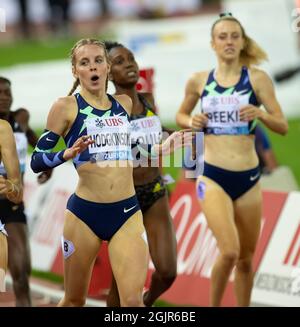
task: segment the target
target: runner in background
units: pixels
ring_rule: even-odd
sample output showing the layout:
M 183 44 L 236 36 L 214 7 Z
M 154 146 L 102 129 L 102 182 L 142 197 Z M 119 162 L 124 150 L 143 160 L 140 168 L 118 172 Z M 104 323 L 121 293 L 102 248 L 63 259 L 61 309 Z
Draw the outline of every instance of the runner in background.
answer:
M 148 165 L 148 153 L 146 150 L 146 162 L 142 158 L 145 150 L 142 145 L 136 144 L 133 149 L 134 155 L 140 162 L 133 170 L 134 185 L 141 210 L 143 214 L 143 221 L 146 231 L 150 254 L 155 268 L 153 275 L 152 273 L 150 288 L 144 294 L 143 299 L 145 306 L 151 306 L 157 298 L 171 286 L 176 277 L 177 264 L 176 255 L 176 239 L 168 202 L 168 197 L 162 176 L 158 165 L 155 167 Z M 145 135 L 151 127 L 153 139 L 162 132 L 162 127 L 159 119 L 155 112 L 155 105 L 152 93 L 146 93 L 138 92 L 136 88 L 139 78 L 139 68 L 133 53 L 127 48 L 120 43 L 107 41 L 105 45 L 107 49 L 111 63 L 111 69 L 109 77 L 115 87 L 117 95 L 122 94 L 128 95 L 132 99 L 133 106 L 130 118 L 133 132 L 138 130 Z M 117 286 L 113 275 L 111 288 L 108 296 L 107 303 L 108 306 L 120 306 L 120 301 Z M 155 142 L 160 142 L 159 137 Z
M 29 278 L 31 271 L 31 266 L 29 240 L 27 221 L 25 212 L 24 203 L 15 204 L 8 199 L 0 195 L 0 208 L 2 223 L 6 224 L 6 229 L 9 235 L 8 242 L 8 265 L 13 281 L 13 287 L 16 299 L 16 306 L 31 306 L 31 301 L 29 283 Z M 12 128 L 15 136 L 17 150 L 22 178 L 22 183 L 25 171 L 25 167 L 28 143 L 35 148 L 38 138 L 29 125 L 29 113 L 26 109 L 22 108 L 15 111 L 11 110 L 13 99 L 10 79 L 0 76 L 0 117 L 8 122 Z M 51 177 L 52 169 L 42 173 L 38 177 L 38 182 L 43 183 Z M 0 173 L 6 175 L 6 170 L 4 165 L 0 163 Z
M 16 149 L 16 145 L 12 129 L 10 125 L 6 121 L 1 119 L 0 122 L 0 162 L 2 162 L 6 170 L 6 175 L 0 175 L 0 192 L 1 196 L 5 196 L 9 200 L 15 204 L 21 203 L 23 194 L 22 185 L 18 157 Z M 2 210 L 0 210 L 0 293 L 5 291 L 5 274 L 7 269 L 8 259 L 7 233 L 4 225 L 1 221 L 1 218 L 3 214 Z
M 216 69 L 195 73 L 189 80 L 186 86 L 185 97 L 177 114 L 177 123 L 182 127 L 191 127 L 196 130 L 203 130 L 205 134 L 204 173 L 198 177 L 196 187 L 197 195 L 209 227 L 217 241 L 220 254 L 214 265 L 211 275 L 210 302 L 211 306 L 220 306 L 222 299 L 231 271 L 235 266 L 235 292 L 238 306 L 249 306 L 253 282 L 252 262 L 261 226 L 261 215 L 262 199 L 259 181 L 260 174 L 259 163 L 255 147 L 255 127 L 259 119 L 267 127 L 278 134 L 285 135 L 288 130 L 288 124 L 277 101 L 272 81 L 266 73 L 254 66 L 267 59 L 265 52 L 248 36 L 240 22 L 230 14 L 222 14 L 214 23 L 211 30 L 211 44 L 217 58 L 218 64 Z M 191 113 L 201 99 L 201 106 L 192 117 Z M 265 107 L 265 111 L 260 109 L 261 104 Z

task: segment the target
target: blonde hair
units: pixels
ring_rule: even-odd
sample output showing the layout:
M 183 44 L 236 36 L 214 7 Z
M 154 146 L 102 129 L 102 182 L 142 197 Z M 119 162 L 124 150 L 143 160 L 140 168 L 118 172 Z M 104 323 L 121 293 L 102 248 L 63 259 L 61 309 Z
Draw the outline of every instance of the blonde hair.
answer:
M 107 51 L 104 43 L 99 40 L 91 38 L 85 38 L 87 39 L 82 39 L 77 42 L 76 43 L 72 48 L 70 53 L 71 63 L 73 67 L 75 66 L 76 62 L 76 51 L 81 47 L 87 45 L 96 45 L 102 48 L 103 48 L 106 60 L 109 64 L 109 59 Z M 74 82 L 72 87 L 68 95 L 72 95 L 80 83 L 79 79 L 77 78 Z M 108 83 L 108 78 L 107 76 L 106 83 L 106 89 L 107 91 Z
M 220 22 L 225 21 L 229 21 L 237 23 L 240 27 L 242 32 L 242 36 L 244 40 L 244 47 L 241 51 L 240 56 L 240 63 L 244 66 L 249 67 L 253 65 L 258 65 L 262 63 L 263 61 L 267 61 L 268 57 L 265 51 L 251 38 L 247 35 L 244 28 L 240 22 L 239 20 L 234 17 L 230 16 L 224 16 L 216 20 L 211 29 L 211 36 L 213 39 L 213 34 L 215 26 Z

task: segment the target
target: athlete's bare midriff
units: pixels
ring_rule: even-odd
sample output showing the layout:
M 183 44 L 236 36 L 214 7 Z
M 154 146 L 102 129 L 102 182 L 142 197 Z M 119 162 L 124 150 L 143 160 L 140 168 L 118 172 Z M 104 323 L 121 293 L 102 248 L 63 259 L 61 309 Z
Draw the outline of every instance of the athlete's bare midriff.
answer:
M 258 158 L 256 153 L 254 139 L 254 135 L 205 135 L 205 148 L 204 153 L 205 161 L 210 164 L 214 165 L 221 168 L 233 171 L 239 171 L 252 169 L 258 165 Z
M 84 164 L 78 168 L 79 181 L 75 193 L 82 198 L 90 201 L 102 203 L 108 203 L 120 201 L 128 198 L 134 195 L 135 193 L 132 177 L 132 168 L 129 161 L 112 161 L 106 163 L 112 165 L 109 167 L 100 167 L 95 163 L 88 163 Z

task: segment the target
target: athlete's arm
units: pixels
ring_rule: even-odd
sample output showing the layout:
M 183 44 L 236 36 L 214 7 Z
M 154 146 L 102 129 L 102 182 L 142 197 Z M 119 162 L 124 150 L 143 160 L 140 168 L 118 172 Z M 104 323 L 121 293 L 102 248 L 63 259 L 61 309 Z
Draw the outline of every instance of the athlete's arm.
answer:
M 36 173 L 44 171 L 57 166 L 72 158 L 76 157 L 79 153 L 83 152 L 93 141 L 87 136 L 82 136 L 74 143 L 72 147 L 58 152 L 52 152 L 58 142 L 60 137 L 66 133 L 70 125 L 72 113 L 72 101 L 75 101 L 69 97 L 64 97 L 56 101 L 53 105 L 48 116 L 46 129 L 39 139 L 31 158 L 31 168 Z
M 199 100 L 200 96 L 200 89 L 202 84 L 204 80 L 205 72 L 200 73 L 195 73 L 188 81 L 185 90 L 185 94 L 184 99 L 176 115 L 176 121 L 179 126 L 183 128 L 192 128 L 198 130 L 204 127 L 207 122 L 207 118 L 205 114 L 199 113 L 201 114 L 195 114 L 192 118 L 191 115 L 192 112 Z
M 280 105 L 276 97 L 274 87 L 272 82 L 270 78 L 266 73 L 261 70 L 257 69 L 252 69 L 250 77 L 254 90 L 258 99 L 262 104 L 266 110 L 266 112 L 254 106 L 246 106 L 240 110 L 241 120 L 248 121 L 257 118 L 263 122 L 268 128 L 277 133 L 284 135 L 288 132 L 288 125 L 287 121 L 284 116 Z
M 257 152 L 262 162 L 263 168 L 265 170 L 269 172 L 273 171 L 278 165 L 275 154 L 274 153 L 272 149 L 271 143 L 265 130 L 259 125 L 257 125 L 255 131 L 255 144 Z
M 23 193 L 22 190 L 21 177 L 17 152 L 16 147 L 15 140 L 12 129 L 9 123 L 5 121 L 1 120 L 0 123 L 0 147 L 2 160 L 7 174 L 7 178 L 0 176 L 0 194 L 5 194 L 8 199 L 13 202 L 18 203 L 22 201 L 22 197 Z

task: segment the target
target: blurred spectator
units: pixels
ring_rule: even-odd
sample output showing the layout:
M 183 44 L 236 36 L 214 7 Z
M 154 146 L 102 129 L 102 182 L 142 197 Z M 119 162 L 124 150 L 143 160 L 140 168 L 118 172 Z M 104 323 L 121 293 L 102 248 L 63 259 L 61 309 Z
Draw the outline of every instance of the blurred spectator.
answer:
M 49 31 L 59 34 L 65 34 L 70 31 L 76 35 L 99 34 L 99 30 L 112 18 L 152 18 L 167 17 L 196 14 L 200 14 L 200 9 L 206 11 L 206 7 L 210 7 L 221 2 L 220 0 L 0 0 L 0 7 L 4 9 L 6 14 L 7 29 L 7 33 L 1 37 L 1 41 L 6 39 L 14 40 L 16 36 L 27 37 L 43 37 L 48 36 Z
M 28 38 L 30 35 L 29 23 L 28 16 L 27 0 L 18 0 L 20 11 L 20 24 L 21 34 L 26 38 Z
M 144 18 L 155 18 L 173 16 L 184 15 L 188 14 L 197 13 L 202 5 L 202 0 L 146 0 L 142 0 L 140 10 L 139 17 Z
M 50 26 L 52 31 L 56 34 L 61 33 L 66 34 L 68 30 L 69 12 L 69 7 L 70 1 L 68 0 L 48 0 L 48 2 L 50 10 Z
M 108 3 L 108 9 L 112 16 L 117 17 L 136 17 L 138 14 L 140 10 L 141 6 L 143 6 L 143 0 L 137 1 L 139 0 L 110 0 Z
M 71 0 L 70 5 L 70 19 L 72 23 L 72 32 L 76 35 L 83 37 L 87 35 L 98 35 L 100 27 L 102 14 L 99 0 Z
M 108 1 L 109 0 L 99 0 L 100 5 L 102 14 L 102 17 L 107 18 L 110 16 Z

